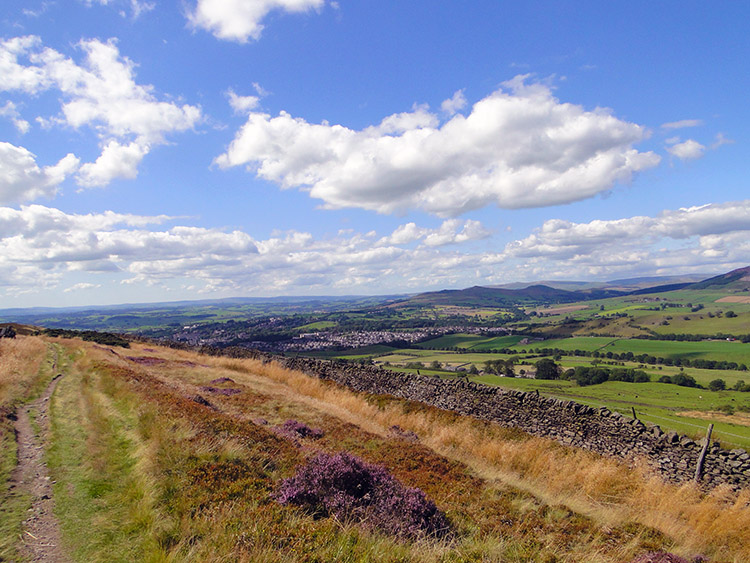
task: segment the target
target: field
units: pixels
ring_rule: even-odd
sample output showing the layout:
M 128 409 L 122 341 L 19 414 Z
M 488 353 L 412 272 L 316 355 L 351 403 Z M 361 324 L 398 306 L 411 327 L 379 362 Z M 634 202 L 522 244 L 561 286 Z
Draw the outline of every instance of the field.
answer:
M 2 345 L 3 359 L 16 358 L 12 368 L 0 367 L 2 409 L 29 401 L 49 382 L 53 367 L 62 374 L 48 403 L 49 434 L 40 435 L 53 487 L 55 525 L 60 529 L 62 555 L 74 561 L 465 561 L 623 562 L 649 550 L 667 550 L 691 557 L 700 553 L 718 561 L 745 561 L 750 555 L 750 493 L 704 493 L 691 485 L 668 485 L 645 470 L 427 406 L 379 396 L 360 395 L 269 363 L 202 356 L 195 353 L 136 344 L 129 349 L 110 348 L 79 340 L 21 337 Z M 341 520 L 275 501 L 279 485 L 309 459 L 321 453 L 342 451 L 382 467 L 407 487 L 419 487 L 448 518 L 452 532 L 445 539 L 399 537 L 389 528 L 369 528 L 367 521 Z M 20 522 L 33 498 L 7 486 L 0 491 L 3 508 L 0 560 L 22 560 L 31 541 Z M 11 448 L 3 448 L 3 486 L 15 461 Z M 288 433 L 289 422 L 319 431 L 314 437 Z
M 645 354 L 657 357 L 724 360 L 750 364 L 750 344 L 722 341 L 688 342 L 657 341 L 603 337 L 581 337 L 538 341 L 514 345 L 521 337 L 514 336 L 489 339 L 476 335 L 456 334 L 424 342 L 420 348 L 352 351 L 338 357 L 354 360 L 368 359 L 387 368 L 405 372 L 449 378 L 457 377 L 456 368 L 464 369 L 463 378 L 472 365 L 479 371 L 479 375 L 468 375 L 469 380 L 485 384 L 540 392 L 544 394 L 573 400 L 596 407 L 603 406 L 631 417 L 633 408 L 643 420 L 698 438 L 704 437 L 709 421 L 715 424 L 714 437 L 729 447 L 750 448 L 750 424 L 743 414 L 750 411 L 750 393 L 730 390 L 740 382 L 750 382 L 750 372 L 739 370 L 715 370 L 615 361 L 604 358 L 564 355 L 557 360 L 563 369 L 596 364 L 611 368 L 622 367 L 644 370 L 652 382 L 639 384 L 616 382 L 580 387 L 571 381 L 547 381 L 534 379 L 501 377 L 483 373 L 486 361 L 515 358 L 515 374 L 535 372 L 535 363 L 542 357 L 535 349 L 554 348 L 570 352 L 576 350 L 623 353 L 630 350 L 636 355 Z M 682 373 L 693 377 L 704 389 L 682 387 L 657 382 L 661 376 L 674 376 Z M 487 342 L 500 340 L 499 348 L 507 347 L 518 353 L 501 354 L 481 352 Z M 706 388 L 714 379 L 722 379 L 728 389 L 723 391 L 710 391 Z M 437 370 L 430 368 L 437 361 L 442 369 Z M 431 350 L 440 347 L 451 350 Z

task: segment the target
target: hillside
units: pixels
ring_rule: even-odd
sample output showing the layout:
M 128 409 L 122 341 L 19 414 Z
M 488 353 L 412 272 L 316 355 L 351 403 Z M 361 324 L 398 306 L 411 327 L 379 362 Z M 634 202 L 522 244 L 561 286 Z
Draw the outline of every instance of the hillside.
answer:
M 266 361 L 217 357 L 135 343 L 127 350 L 79 340 L 27 336 L 0 340 L 0 401 L 3 448 L 0 463 L 0 559 L 32 558 L 47 549 L 55 532 L 61 539 L 55 555 L 78 561 L 147 560 L 214 561 L 507 561 L 624 562 L 649 551 L 667 550 L 691 557 L 700 553 L 716 561 L 738 561 L 750 558 L 750 515 L 746 493 L 705 494 L 691 485 L 671 486 L 645 470 L 479 420 L 385 396 L 358 394 Z M 320 455 L 344 451 L 377 468 L 378 483 L 388 482 L 390 514 L 405 514 L 399 495 L 422 498 L 399 487 L 417 487 L 448 521 L 450 533 L 424 537 L 379 514 L 341 519 L 279 501 L 283 482 Z M 17 476 L 14 431 L 25 410 L 49 432 L 35 437 L 46 453 L 34 463 L 50 473 L 50 500 L 36 499 L 31 485 Z M 25 519 L 29 506 L 36 512 L 53 499 L 54 511 L 40 530 L 28 527 L 42 518 Z M 19 457 L 26 466 L 26 442 L 19 444 Z
M 543 285 L 533 285 L 520 289 L 506 289 L 476 286 L 461 290 L 445 290 L 420 294 L 409 299 L 406 303 L 413 305 L 432 306 L 497 307 L 504 307 L 543 304 L 561 304 L 593 299 L 600 299 L 624 294 L 615 291 L 596 289 L 589 289 L 573 291 L 558 289 Z
M 734 290 L 744 291 L 750 289 L 750 266 L 746 267 L 740 268 L 724 274 L 707 279 L 697 283 L 691 284 L 688 289 L 698 290 L 705 289 L 720 289 L 729 291 Z

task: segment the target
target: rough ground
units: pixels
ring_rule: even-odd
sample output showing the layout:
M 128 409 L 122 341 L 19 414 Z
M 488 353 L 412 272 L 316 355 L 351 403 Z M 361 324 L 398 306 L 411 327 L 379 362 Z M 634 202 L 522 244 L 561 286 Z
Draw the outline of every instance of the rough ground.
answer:
M 62 374 L 57 374 L 43 393 L 38 399 L 19 408 L 15 425 L 18 448 L 18 464 L 11 477 L 11 488 L 16 487 L 31 494 L 32 504 L 27 517 L 23 524 L 21 556 L 31 561 L 62 562 L 70 561 L 61 547 L 59 524 L 53 512 L 54 504 L 51 479 L 44 461 L 44 445 L 49 426 L 48 412 L 50 398 Z M 36 432 L 31 420 L 33 413 L 39 433 Z M 57 369 L 54 363 L 53 372 Z

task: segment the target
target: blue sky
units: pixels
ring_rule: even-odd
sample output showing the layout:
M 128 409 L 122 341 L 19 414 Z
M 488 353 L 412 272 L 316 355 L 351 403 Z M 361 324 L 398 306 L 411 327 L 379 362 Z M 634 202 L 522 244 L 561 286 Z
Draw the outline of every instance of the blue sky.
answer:
M 746 155 L 750 140 L 748 4 L 741 2 L 506 2 L 271 0 L 56 0 L 4 0 L 0 22 L 0 307 L 101 304 L 234 296 L 386 294 L 548 279 L 602 280 L 647 275 L 721 272 L 750 264 L 750 204 Z

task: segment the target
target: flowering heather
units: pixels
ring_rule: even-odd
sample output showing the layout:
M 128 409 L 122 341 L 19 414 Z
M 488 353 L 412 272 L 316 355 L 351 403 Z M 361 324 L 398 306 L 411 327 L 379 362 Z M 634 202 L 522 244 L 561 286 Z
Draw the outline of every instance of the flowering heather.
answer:
M 451 531 L 448 519 L 420 489 L 402 486 L 384 467 L 369 464 L 345 452 L 333 455 L 322 453 L 298 468 L 296 475 L 282 482 L 276 494 L 276 499 L 282 504 L 293 504 L 306 508 L 319 516 L 333 516 L 343 521 L 356 522 L 403 538 L 434 537 L 445 537 Z
M 323 435 L 323 430 L 312 428 L 301 422 L 291 419 L 289 419 L 281 425 L 275 427 L 274 430 L 281 435 L 294 440 L 300 438 L 320 439 Z

